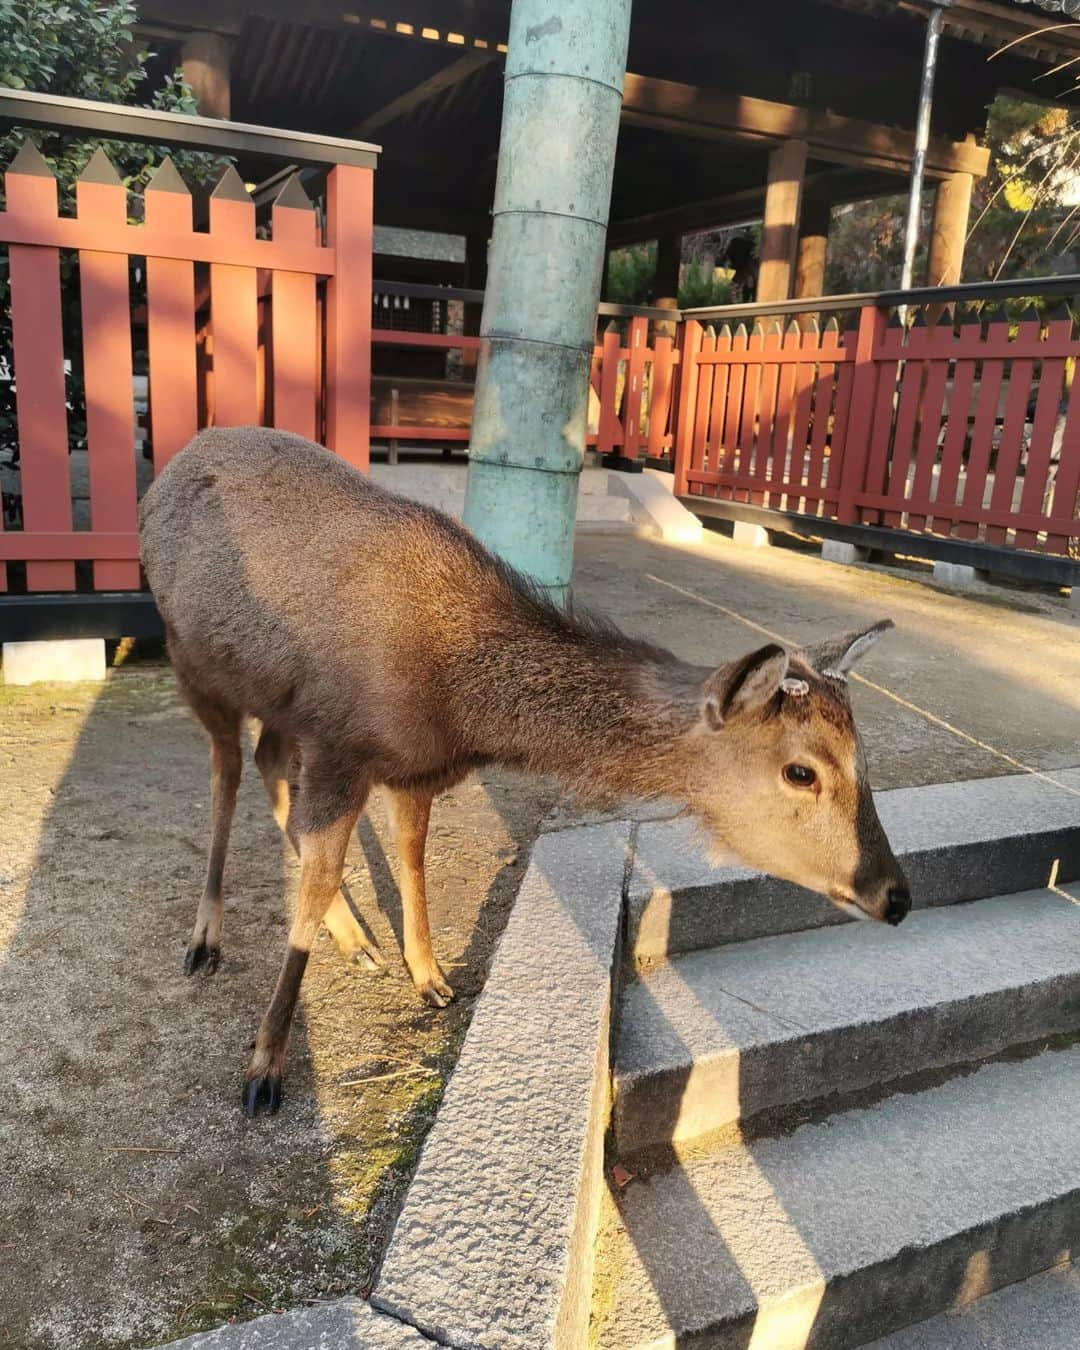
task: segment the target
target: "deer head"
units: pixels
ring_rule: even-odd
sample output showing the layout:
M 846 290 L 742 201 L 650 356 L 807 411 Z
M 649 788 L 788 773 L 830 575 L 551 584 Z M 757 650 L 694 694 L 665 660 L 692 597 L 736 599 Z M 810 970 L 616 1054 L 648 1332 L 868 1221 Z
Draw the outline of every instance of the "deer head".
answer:
M 852 914 L 898 925 L 910 909 L 910 891 L 877 815 L 868 779 L 864 752 L 853 719 L 845 676 L 850 666 L 893 624 L 887 619 L 864 631 L 849 633 L 814 647 L 792 652 L 772 643 L 712 672 L 701 690 L 695 765 L 689 803 L 720 848 L 733 851 L 748 864 L 818 892 Z

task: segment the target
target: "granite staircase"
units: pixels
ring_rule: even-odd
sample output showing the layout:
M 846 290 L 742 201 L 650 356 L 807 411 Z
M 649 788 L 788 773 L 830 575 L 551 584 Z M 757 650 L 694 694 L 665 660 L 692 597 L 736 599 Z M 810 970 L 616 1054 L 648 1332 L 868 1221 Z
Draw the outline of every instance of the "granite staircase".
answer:
M 628 895 L 626 945 L 613 1042 L 613 1101 L 606 1187 L 594 1281 L 591 1339 L 609 1350 L 672 1345 L 768 1350 L 847 1350 L 889 1335 L 889 1346 L 967 1346 L 954 1319 L 915 1325 L 1069 1260 L 1080 1237 L 1080 885 L 1080 769 L 878 793 L 878 810 L 912 885 L 916 908 L 900 928 L 854 922 L 806 892 L 740 868 L 709 870 L 683 820 L 649 821 L 638 826 Z M 1040 1350 L 1037 1315 L 1019 1345 Z M 1061 1281 L 1030 1285 L 1060 1296 Z

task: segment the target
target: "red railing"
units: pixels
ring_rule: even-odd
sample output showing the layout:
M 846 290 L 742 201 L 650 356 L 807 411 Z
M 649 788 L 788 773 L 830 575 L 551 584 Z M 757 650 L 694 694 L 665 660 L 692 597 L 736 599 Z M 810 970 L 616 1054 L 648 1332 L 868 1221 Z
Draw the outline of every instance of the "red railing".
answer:
M 234 168 L 228 168 L 211 197 L 206 228 L 194 227 L 192 196 L 167 160 L 143 193 L 138 225 L 130 222 L 128 192 L 101 149 L 97 149 L 77 185 L 75 215 L 60 214 L 56 179 L 29 139 L 5 175 L 6 209 L 0 213 L 0 244 L 6 245 L 10 294 L 10 333 L 18 447 L 17 495 L 9 468 L 6 497 L 18 497 L 22 528 L 0 528 L 0 592 L 9 590 L 9 563 L 24 563 L 27 592 L 74 592 L 78 561 L 92 563 L 86 584 L 96 591 L 133 590 L 141 587 L 137 528 L 136 373 L 146 374 L 154 474 L 204 425 L 268 424 L 317 439 L 363 469 L 369 456 L 373 152 L 328 168 L 322 223 L 296 180 L 289 180 L 270 211 L 269 237 L 257 237 L 255 205 Z M 75 525 L 70 461 L 68 371 L 80 355 L 85 399 L 89 529 Z M 65 350 L 61 255 L 73 258 L 81 312 L 78 354 Z M 135 353 L 143 348 L 146 364 L 137 373 Z M 243 149 L 257 152 L 246 128 Z
M 587 445 L 601 453 L 633 460 L 645 456 L 656 461 L 670 455 L 672 440 L 670 421 L 679 357 L 673 336 L 663 330 L 677 326 L 671 312 L 601 304 L 591 367 Z M 411 382 L 408 377 L 377 376 L 371 437 L 395 447 L 398 441 L 465 443 L 469 442 L 473 387 L 470 378 Z M 375 348 L 413 348 L 479 353 L 482 339 L 459 333 L 413 332 L 380 327 L 377 322 L 371 333 Z M 480 302 L 483 293 L 453 288 L 377 281 L 377 294 Z
M 878 301 L 854 309 L 855 324 L 841 331 L 834 317 L 820 331 L 815 320 L 790 318 L 791 303 L 775 318 L 753 306 L 753 329 L 723 323 L 718 332 L 690 317 L 683 322 L 680 347 L 685 375 L 676 416 L 674 463 L 676 493 L 777 508 L 857 525 L 878 525 L 1063 555 L 1080 536 L 1076 509 L 1080 477 L 1080 380 L 1066 381 L 1067 368 L 1080 356 L 1080 340 L 1067 310 L 1043 323 L 1033 309 L 1012 325 L 999 310 L 989 314 L 940 312 L 935 322 L 902 323 L 896 306 Z M 824 299 L 798 302 L 808 309 L 831 304 Z

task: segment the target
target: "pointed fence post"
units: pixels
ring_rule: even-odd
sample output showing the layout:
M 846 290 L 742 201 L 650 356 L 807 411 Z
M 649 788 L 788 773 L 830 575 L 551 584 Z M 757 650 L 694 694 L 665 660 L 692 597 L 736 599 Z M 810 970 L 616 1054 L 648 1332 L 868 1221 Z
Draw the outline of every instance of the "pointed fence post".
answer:
M 847 424 L 843 438 L 843 453 L 838 490 L 837 520 L 852 524 L 858 520 L 856 494 L 863 492 L 873 423 L 878 366 L 875 359 L 876 351 L 884 335 L 887 323 L 885 311 L 872 304 L 861 309 L 855 347 L 854 368 Z
M 690 467 L 698 383 L 697 356 L 701 346 L 703 335 L 702 325 L 697 320 L 689 319 L 683 323 L 679 346 L 678 401 L 673 434 L 674 492 L 676 496 L 687 495 L 687 472 Z
M 258 332 L 257 269 L 220 263 L 210 264 L 211 320 L 213 351 L 214 422 L 219 426 L 252 425 L 259 421 L 257 366 Z M 246 245 L 255 238 L 255 207 L 235 167 L 228 166 L 210 198 L 210 233 L 219 239 Z
M 82 333 L 91 527 L 95 533 L 137 533 L 138 521 L 135 469 L 135 426 L 128 259 L 125 254 L 84 249 L 79 251 Z M 106 153 L 98 146 L 79 178 L 76 186 L 78 220 L 105 236 L 127 224 L 127 192 Z M 94 587 L 99 590 L 139 589 L 140 569 L 137 561 L 94 561 Z
M 311 439 L 316 436 L 316 358 L 318 342 L 316 299 L 316 279 L 314 274 L 274 270 L 271 283 L 271 352 L 273 425 Z M 273 241 L 310 243 L 316 239 L 316 215 L 296 173 L 285 182 L 272 207 L 271 225 Z
M 66 533 L 72 531 L 72 517 L 59 261 L 59 248 L 11 243 L 9 250 L 10 301 L 24 529 L 39 533 Z M 58 216 L 56 179 L 34 142 L 27 138 L 7 171 L 5 182 L 8 218 L 23 218 L 33 228 Z M 27 562 L 27 586 L 30 591 L 72 591 L 75 586 L 74 564 L 68 561 Z
M 194 264 L 188 260 L 147 255 L 147 292 L 150 429 L 155 473 L 160 473 L 167 463 L 198 431 L 198 401 L 195 326 Z M 166 157 L 144 190 L 144 217 L 147 234 L 188 235 L 192 230 L 192 197 L 170 158 Z

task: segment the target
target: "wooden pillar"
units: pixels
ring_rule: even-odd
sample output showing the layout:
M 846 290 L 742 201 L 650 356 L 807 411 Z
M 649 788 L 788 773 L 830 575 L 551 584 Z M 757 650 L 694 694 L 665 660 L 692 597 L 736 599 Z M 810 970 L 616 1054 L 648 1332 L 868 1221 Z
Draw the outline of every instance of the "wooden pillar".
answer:
M 487 282 L 488 236 L 486 232 L 466 235 L 465 266 L 465 287 L 469 289 L 484 290 Z M 477 336 L 480 332 L 482 304 L 466 303 L 464 308 L 463 331 L 467 336 Z M 475 349 L 462 352 L 463 371 L 470 375 L 475 371 L 478 354 Z
M 794 281 L 796 254 L 807 153 L 806 141 L 788 140 L 770 153 L 760 256 L 757 298 L 759 304 L 790 298 Z
M 184 41 L 181 52 L 182 75 L 195 94 L 199 115 L 229 120 L 231 106 L 230 83 L 230 67 L 231 45 L 228 38 L 214 32 L 195 32 Z
M 930 286 L 958 284 L 961 280 L 974 176 L 968 173 L 955 173 L 941 180 L 936 189 L 932 226 L 928 249 L 926 283 Z
M 818 297 L 824 294 L 828 236 L 831 213 L 831 202 L 820 192 L 807 192 L 804 198 L 800 217 L 794 286 L 794 297 Z
M 653 303 L 659 305 L 666 300 L 671 300 L 671 308 L 676 306 L 679 287 L 682 249 L 682 236 L 678 234 L 663 236 L 658 240 L 656 267 L 652 289 Z

